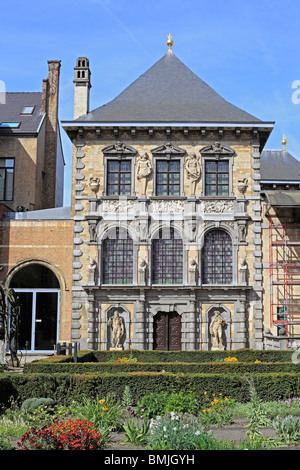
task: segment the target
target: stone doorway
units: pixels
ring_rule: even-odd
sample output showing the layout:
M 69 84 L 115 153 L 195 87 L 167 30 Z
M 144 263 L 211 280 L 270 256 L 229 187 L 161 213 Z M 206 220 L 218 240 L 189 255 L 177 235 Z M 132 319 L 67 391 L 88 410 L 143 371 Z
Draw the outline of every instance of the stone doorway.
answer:
M 181 350 L 181 319 L 180 315 L 176 312 L 167 313 L 165 312 L 158 312 L 154 319 L 154 350 Z

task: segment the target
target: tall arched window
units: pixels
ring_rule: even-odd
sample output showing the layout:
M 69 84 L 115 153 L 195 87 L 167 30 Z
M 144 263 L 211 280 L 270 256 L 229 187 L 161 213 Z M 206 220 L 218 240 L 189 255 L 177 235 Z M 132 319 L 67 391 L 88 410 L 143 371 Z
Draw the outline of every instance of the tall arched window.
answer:
M 105 284 L 133 284 L 133 241 L 127 231 L 117 228 L 116 230 L 111 232 L 108 237 L 103 241 L 102 252 L 102 282 Z
M 183 242 L 179 235 L 172 229 L 166 229 L 168 228 L 159 230 L 158 237 L 153 240 L 152 245 L 152 284 L 179 284 L 183 283 Z
M 212 230 L 205 235 L 202 253 L 202 268 L 203 284 L 231 284 L 233 279 L 232 252 L 232 243 L 230 235 L 226 232 L 222 230 Z

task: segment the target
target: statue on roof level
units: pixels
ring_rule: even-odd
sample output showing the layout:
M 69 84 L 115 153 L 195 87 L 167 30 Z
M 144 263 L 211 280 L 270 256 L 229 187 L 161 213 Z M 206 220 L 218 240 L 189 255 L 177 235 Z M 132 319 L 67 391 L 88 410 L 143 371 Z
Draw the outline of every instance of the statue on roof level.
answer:
M 145 195 L 146 193 L 147 184 L 148 178 L 151 174 L 152 172 L 152 165 L 149 159 L 147 152 L 143 153 L 138 161 L 137 166 L 137 179 L 142 182 L 142 195 Z
M 195 195 L 196 187 L 197 182 L 201 176 L 201 170 L 199 161 L 199 157 L 197 160 L 197 157 L 195 153 L 192 153 L 186 157 L 185 167 L 187 172 L 187 177 L 192 180 L 192 195 Z

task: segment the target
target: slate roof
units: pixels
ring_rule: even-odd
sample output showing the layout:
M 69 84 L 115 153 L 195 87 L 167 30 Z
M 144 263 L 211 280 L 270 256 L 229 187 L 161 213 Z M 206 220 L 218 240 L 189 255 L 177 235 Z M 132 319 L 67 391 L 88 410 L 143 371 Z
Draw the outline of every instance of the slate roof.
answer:
M 78 118 L 74 122 L 103 122 L 114 123 L 121 122 L 128 123 L 132 122 L 139 123 L 177 122 L 234 123 L 261 123 L 262 121 L 228 102 L 195 74 L 173 54 L 167 53 L 150 68 L 115 98 L 111 101 Z
M 20 122 L 20 126 L 17 128 L 0 128 L 0 134 L 11 133 L 15 134 L 26 133 L 36 133 L 44 116 L 41 112 L 42 100 L 42 92 L 5 92 L 5 104 L 0 104 L 0 123 L 5 122 Z M 34 111 L 32 115 L 21 115 L 22 111 L 25 106 L 35 106 Z
M 300 183 L 300 162 L 288 152 L 283 150 L 264 150 L 261 155 L 261 181 L 275 181 L 290 182 L 295 181 Z

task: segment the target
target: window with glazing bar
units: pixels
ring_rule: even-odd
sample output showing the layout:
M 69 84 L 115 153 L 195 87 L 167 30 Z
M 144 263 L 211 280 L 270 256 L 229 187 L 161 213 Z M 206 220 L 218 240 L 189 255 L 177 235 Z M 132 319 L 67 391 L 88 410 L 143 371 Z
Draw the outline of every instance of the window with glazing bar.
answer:
M 183 243 L 181 238 L 177 235 L 173 229 L 160 230 L 159 237 L 154 239 L 152 243 L 152 284 L 181 284 L 183 281 Z
M 133 284 L 133 240 L 126 232 L 117 228 L 110 236 L 103 241 L 102 253 L 102 282 L 105 284 Z
M 229 161 L 205 161 L 205 195 L 210 196 L 229 196 Z
M 0 162 L 0 200 L 5 201 L 13 201 L 14 177 L 14 159 L 12 158 L 5 159 L 1 157 Z
M 156 165 L 156 196 L 180 196 L 180 160 L 157 160 Z
M 233 279 L 232 252 L 232 243 L 230 235 L 221 230 L 212 230 L 205 235 L 204 244 L 202 252 L 202 268 L 203 284 L 231 284 Z
M 107 165 L 107 195 L 131 195 L 131 161 L 123 160 L 108 160 Z

